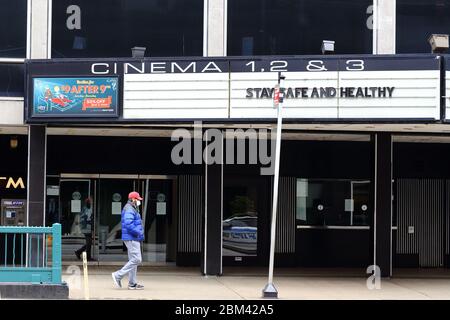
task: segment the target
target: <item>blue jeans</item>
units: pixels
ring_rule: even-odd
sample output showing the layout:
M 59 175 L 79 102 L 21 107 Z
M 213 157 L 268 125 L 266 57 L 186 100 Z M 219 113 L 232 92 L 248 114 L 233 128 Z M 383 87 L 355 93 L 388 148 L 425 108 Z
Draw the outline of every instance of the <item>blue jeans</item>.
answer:
M 129 283 L 131 286 L 137 283 L 136 277 L 138 265 L 142 262 L 140 241 L 124 241 L 127 248 L 128 254 L 128 259 L 129 261 L 125 264 L 123 268 L 119 270 L 114 273 L 117 279 L 120 280 L 128 273 Z

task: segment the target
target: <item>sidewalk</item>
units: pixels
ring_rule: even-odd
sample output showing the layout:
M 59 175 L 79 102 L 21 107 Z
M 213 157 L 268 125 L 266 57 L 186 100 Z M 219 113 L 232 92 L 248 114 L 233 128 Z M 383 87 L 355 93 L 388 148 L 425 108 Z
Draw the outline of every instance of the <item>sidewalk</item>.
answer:
M 139 299 L 180 300 L 187 299 L 198 300 L 261 299 L 261 291 L 267 280 L 267 276 L 257 275 L 225 275 L 221 277 L 210 276 L 206 277 L 200 275 L 198 268 L 144 269 L 138 272 L 139 282 L 146 286 L 143 291 L 126 290 L 127 279 L 122 280 L 123 289 L 114 288 L 111 276 L 112 267 L 103 267 L 101 268 L 91 268 L 89 272 L 90 299 Z M 356 300 L 437 299 L 450 300 L 450 277 L 428 277 L 411 279 L 406 277 L 400 277 L 381 281 L 381 289 L 369 290 L 366 285 L 366 278 L 347 275 L 342 277 L 334 276 L 292 276 L 280 275 L 274 277 L 274 282 L 279 292 L 279 299 L 296 299 L 300 300 L 317 299 Z M 63 274 L 63 280 L 69 283 L 70 299 L 84 299 L 83 278 L 81 269 L 81 276 Z

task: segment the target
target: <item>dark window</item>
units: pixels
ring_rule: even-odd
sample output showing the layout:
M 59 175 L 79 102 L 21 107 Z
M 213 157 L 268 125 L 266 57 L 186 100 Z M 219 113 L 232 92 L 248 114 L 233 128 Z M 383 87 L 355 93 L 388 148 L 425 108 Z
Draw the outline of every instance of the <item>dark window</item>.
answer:
M 450 34 L 450 0 L 397 0 L 396 34 L 397 44 L 397 53 L 431 53 L 431 48 L 428 42 L 428 37 L 432 34 Z
M 369 225 L 370 215 L 370 182 L 358 180 L 319 180 L 297 179 L 297 208 L 296 213 L 297 223 L 301 225 L 326 226 L 365 226 Z
M 7 97 L 24 97 L 24 65 L 20 64 L 0 63 L 0 96 Z
M 26 58 L 26 38 L 27 16 L 27 0 L 0 0 L 0 57 Z
M 335 40 L 335 53 L 342 54 L 353 54 L 372 53 L 372 0 L 255 0 L 228 0 L 229 6 L 228 14 L 229 18 L 228 31 L 228 55 L 268 55 L 281 54 L 288 55 L 321 54 L 322 40 Z
M 53 2 L 52 48 L 52 57 L 131 57 L 131 47 L 147 47 L 146 56 L 201 56 L 203 49 L 203 0 L 156 0 L 152 1 L 132 0 L 58 0 Z

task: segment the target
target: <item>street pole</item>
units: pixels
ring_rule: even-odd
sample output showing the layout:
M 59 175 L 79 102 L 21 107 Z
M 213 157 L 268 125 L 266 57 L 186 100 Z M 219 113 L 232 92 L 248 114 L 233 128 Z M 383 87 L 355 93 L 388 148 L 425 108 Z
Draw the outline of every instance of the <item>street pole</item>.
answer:
M 279 71 L 278 78 L 278 84 L 274 90 L 274 105 L 277 109 L 277 119 L 276 144 L 275 156 L 274 171 L 273 201 L 272 212 L 270 247 L 269 274 L 268 277 L 268 282 L 263 290 L 263 298 L 278 298 L 278 292 L 273 283 L 274 256 L 275 248 L 276 224 L 276 218 L 278 194 L 279 174 L 280 158 L 282 123 L 282 99 L 283 99 L 280 86 L 281 79 L 285 79 L 284 78 Z

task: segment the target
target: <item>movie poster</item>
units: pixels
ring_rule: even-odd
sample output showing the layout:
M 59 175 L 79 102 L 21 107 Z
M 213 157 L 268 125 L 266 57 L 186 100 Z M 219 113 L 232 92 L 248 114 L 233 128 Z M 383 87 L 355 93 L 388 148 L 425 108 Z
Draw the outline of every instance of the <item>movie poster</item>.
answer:
M 109 77 L 101 78 L 94 77 L 90 78 L 33 78 L 33 116 L 68 117 L 99 116 L 118 116 L 118 79 L 114 77 Z

